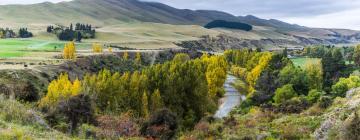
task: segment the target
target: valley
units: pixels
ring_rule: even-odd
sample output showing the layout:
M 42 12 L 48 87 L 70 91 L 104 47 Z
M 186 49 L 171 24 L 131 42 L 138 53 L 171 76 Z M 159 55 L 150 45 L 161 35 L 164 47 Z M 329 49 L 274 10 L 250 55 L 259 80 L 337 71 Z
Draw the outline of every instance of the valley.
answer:
M 135 0 L 72 0 L 55 3 L 47 2 L 28 4 L 16 4 L 0 5 L 0 84 L 0 139 L 8 140 L 21 139 L 96 139 L 170 140 L 235 139 L 246 140 L 351 139 L 360 139 L 359 101 L 360 93 L 360 31 L 348 29 L 316 28 L 293 24 L 274 19 L 263 19 L 252 15 L 240 16 L 216 10 L 200 10 L 180 9 L 158 2 Z

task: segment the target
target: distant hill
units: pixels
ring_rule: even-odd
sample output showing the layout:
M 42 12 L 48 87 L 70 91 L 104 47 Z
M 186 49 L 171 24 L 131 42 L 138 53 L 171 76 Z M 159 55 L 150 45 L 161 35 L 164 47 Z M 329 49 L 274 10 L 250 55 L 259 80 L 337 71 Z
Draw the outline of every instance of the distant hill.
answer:
M 222 28 L 237 29 L 247 31 L 251 31 L 253 27 L 251 25 L 239 22 L 232 22 L 221 20 L 215 20 L 205 25 L 204 27 L 208 29 L 217 28 Z
M 235 16 L 231 14 L 219 11 L 205 10 L 200 10 L 178 9 L 164 4 L 153 2 L 147 2 L 135 0 L 74 0 L 69 2 L 63 2 L 55 4 L 47 2 L 38 4 L 26 5 L 4 5 L 0 6 L 0 26 L 21 25 L 27 25 L 44 26 L 50 24 L 56 24 L 67 25 L 72 22 L 73 23 L 79 22 L 86 23 L 90 23 L 99 27 L 117 25 L 123 23 L 148 22 L 179 25 L 198 25 L 203 26 L 210 22 L 217 20 L 221 20 L 231 22 L 238 22 L 248 24 L 257 29 L 251 32 L 250 38 L 269 39 L 274 39 L 268 36 L 279 36 L 282 38 L 298 42 L 305 42 L 309 43 L 315 42 L 310 40 L 318 40 L 316 42 L 343 43 L 348 43 L 360 41 L 360 31 L 337 29 L 329 29 L 311 28 L 284 22 L 274 19 L 262 19 L 251 15 L 245 16 Z M 238 31 L 231 31 L 232 34 L 243 36 L 245 34 Z
M 75 0 L 68 2 L 63 2 L 55 4 L 50 2 L 28 5 L 8 5 L 0 6 L 1 11 L 0 16 L 0 21 L 26 23 L 30 22 L 47 23 L 57 23 L 61 24 L 78 21 L 96 23 L 99 25 L 104 25 L 115 24 L 121 22 L 134 22 L 138 21 L 147 22 L 152 22 L 172 24 L 194 24 L 203 25 L 211 21 L 220 19 L 229 21 L 238 20 L 237 17 L 224 12 L 203 10 L 195 11 L 183 9 L 177 9 L 160 3 L 150 2 L 144 2 L 136 0 Z

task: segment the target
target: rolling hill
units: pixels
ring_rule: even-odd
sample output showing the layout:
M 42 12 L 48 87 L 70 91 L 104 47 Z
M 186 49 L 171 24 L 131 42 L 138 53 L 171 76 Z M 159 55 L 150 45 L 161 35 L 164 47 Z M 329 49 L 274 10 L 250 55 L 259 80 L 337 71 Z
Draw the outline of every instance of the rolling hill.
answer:
M 102 33 L 102 39 L 118 42 L 122 42 L 124 28 L 128 27 L 132 28 L 130 24 L 140 25 L 150 29 L 153 27 L 160 27 L 150 31 L 160 34 L 158 38 L 148 41 L 164 41 L 161 37 L 175 36 L 171 39 L 166 39 L 166 41 L 182 41 L 187 38 L 195 39 L 201 36 L 206 35 L 210 32 L 213 34 L 225 34 L 239 39 L 258 40 L 276 40 L 282 42 L 297 42 L 292 44 L 301 45 L 318 44 L 351 43 L 360 41 L 360 31 L 340 29 L 325 29 L 305 27 L 299 25 L 291 24 L 274 19 L 262 19 L 251 15 L 245 16 L 237 16 L 227 13 L 219 11 L 179 9 L 160 3 L 139 1 L 137 0 L 74 0 L 69 2 L 53 3 L 47 2 L 38 4 L 26 5 L 6 5 L 0 6 L 0 26 L 8 27 L 11 26 L 17 27 L 26 26 L 33 30 L 42 32 L 45 26 L 52 24 L 57 24 L 66 25 L 77 22 L 90 23 L 97 26 Z M 254 30 L 247 32 L 237 30 L 222 28 L 209 30 L 199 27 L 215 20 L 222 20 L 232 22 L 239 22 L 249 24 L 253 26 Z M 183 33 L 179 30 L 171 32 L 171 29 L 167 29 L 167 34 L 162 34 L 161 26 L 167 27 L 170 23 L 173 29 L 177 27 L 184 29 L 188 27 L 183 25 L 199 25 L 193 29 L 195 34 Z M 126 38 L 134 38 L 135 41 L 153 37 L 147 33 L 148 30 L 142 30 L 138 33 L 124 37 Z M 184 36 L 182 40 L 177 40 L 177 35 Z M 120 30 L 119 25 L 127 25 Z M 110 35 L 112 39 L 106 37 Z M 111 27 L 117 27 L 115 30 Z M 134 33 L 130 31 L 126 33 Z

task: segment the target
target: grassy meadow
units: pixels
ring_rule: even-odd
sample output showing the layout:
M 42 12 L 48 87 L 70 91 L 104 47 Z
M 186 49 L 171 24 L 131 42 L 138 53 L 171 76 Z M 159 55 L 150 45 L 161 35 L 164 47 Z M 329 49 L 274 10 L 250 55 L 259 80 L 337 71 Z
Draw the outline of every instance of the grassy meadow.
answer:
M 44 54 L 36 57 L 47 57 L 46 53 L 51 52 L 61 52 L 66 42 L 58 41 L 48 41 L 44 40 L 28 39 L 0 39 L 0 58 L 5 59 L 15 58 L 20 57 L 31 57 L 35 56 L 32 54 L 37 54 L 42 53 Z M 79 49 L 90 49 L 91 45 L 88 43 L 77 43 L 78 50 Z
M 294 58 L 292 59 L 291 59 L 294 65 L 297 67 L 305 68 L 306 64 L 306 63 L 310 62 L 314 62 L 322 60 L 318 58 Z

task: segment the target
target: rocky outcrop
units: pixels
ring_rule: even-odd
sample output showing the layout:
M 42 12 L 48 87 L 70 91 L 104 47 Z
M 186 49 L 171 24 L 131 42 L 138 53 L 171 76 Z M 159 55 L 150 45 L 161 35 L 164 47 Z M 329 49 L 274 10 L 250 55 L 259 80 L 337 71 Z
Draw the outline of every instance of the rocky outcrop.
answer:
M 255 48 L 271 49 L 278 48 L 301 48 L 305 46 L 314 45 L 319 45 L 323 44 L 326 45 L 331 44 L 348 43 L 352 43 L 351 38 L 344 38 L 346 37 L 339 38 L 325 39 L 311 38 L 307 38 L 299 36 L 291 36 L 295 39 L 262 39 L 258 40 L 242 39 L 226 35 L 220 35 L 216 37 L 204 36 L 199 40 L 186 41 L 175 44 L 179 46 L 188 49 L 206 51 L 210 51 L 214 52 L 219 51 L 223 51 L 229 49 Z M 354 36 L 353 39 L 358 40 Z
M 358 111 L 359 111 L 360 103 L 360 88 L 356 88 L 348 91 L 347 94 L 346 98 L 337 98 L 333 104 L 333 106 L 329 108 L 329 110 L 323 116 L 325 119 L 321 125 L 314 133 L 315 138 L 318 140 L 322 140 L 333 139 L 333 137 L 337 137 L 335 139 L 344 137 L 343 136 L 344 128 L 344 122 L 351 117 L 351 115 Z M 332 136 L 331 132 L 336 132 L 336 136 Z

